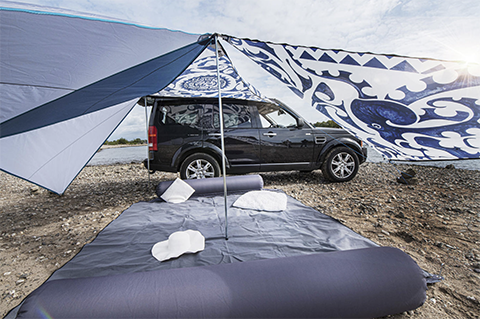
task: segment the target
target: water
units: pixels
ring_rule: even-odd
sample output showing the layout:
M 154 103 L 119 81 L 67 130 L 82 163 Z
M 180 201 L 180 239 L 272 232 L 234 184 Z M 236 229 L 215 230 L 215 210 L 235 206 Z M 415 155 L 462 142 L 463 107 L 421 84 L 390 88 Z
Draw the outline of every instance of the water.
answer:
M 107 165 L 120 163 L 121 164 L 136 162 L 142 162 L 147 157 L 146 152 L 146 146 L 136 146 L 134 147 L 128 147 L 104 149 L 96 154 L 87 165 L 91 166 L 96 165 Z M 456 169 L 480 170 L 480 159 L 476 159 L 474 160 L 442 161 L 433 162 L 403 162 L 397 161 L 398 164 L 409 164 L 440 167 L 445 167 L 446 165 L 453 164 Z M 380 153 L 369 147 L 367 162 L 387 162 Z
M 124 164 L 134 162 L 141 162 L 147 158 L 147 146 L 131 146 L 129 147 L 111 148 L 100 150 L 102 151 L 97 152 L 87 165 L 88 166 L 103 165 L 120 164 Z

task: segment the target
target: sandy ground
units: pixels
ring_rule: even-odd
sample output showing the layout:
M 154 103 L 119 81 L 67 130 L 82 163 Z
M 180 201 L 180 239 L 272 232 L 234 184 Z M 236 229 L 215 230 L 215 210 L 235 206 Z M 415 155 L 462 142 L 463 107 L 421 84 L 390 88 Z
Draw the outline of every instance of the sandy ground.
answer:
M 397 247 L 406 252 L 426 271 L 444 276 L 445 280 L 437 284 L 429 285 L 425 304 L 416 310 L 392 316 L 390 318 L 480 318 L 480 171 L 474 171 L 412 166 L 416 172 L 417 185 L 402 185 L 395 180 L 408 166 L 400 165 L 367 163 L 361 166 L 358 176 L 349 183 L 327 183 L 319 170 L 311 173 L 285 172 L 262 174 L 266 188 L 277 188 L 324 213 L 334 217 L 355 231 L 381 245 Z M 108 224 L 133 203 L 156 198 L 154 187 L 159 181 L 176 179 L 176 174 L 158 172 L 150 176 L 151 183 L 142 164 L 126 164 L 122 165 L 86 167 L 62 196 L 58 196 L 29 183 L 4 173 L 0 172 L 0 313 L 1 317 L 17 305 L 31 292 L 45 281 L 51 274 L 74 256 Z

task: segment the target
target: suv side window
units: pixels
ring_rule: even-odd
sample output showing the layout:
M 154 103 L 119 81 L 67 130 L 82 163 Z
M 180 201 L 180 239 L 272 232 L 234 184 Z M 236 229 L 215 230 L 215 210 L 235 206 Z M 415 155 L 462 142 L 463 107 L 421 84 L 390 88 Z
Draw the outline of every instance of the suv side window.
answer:
M 294 127 L 297 125 L 297 121 L 295 117 L 285 111 L 281 108 L 276 105 L 270 104 L 265 104 L 258 107 L 258 110 L 260 117 L 262 128 L 267 128 L 290 127 Z
M 252 128 L 252 117 L 250 111 L 249 105 L 231 104 L 222 104 L 223 109 L 224 125 L 225 129 L 240 128 Z M 219 127 L 219 109 L 216 104 L 214 107 L 213 128 L 218 129 Z
M 203 104 L 185 104 L 181 105 L 159 105 L 158 107 L 159 113 L 158 111 L 159 116 L 158 121 L 162 124 L 168 126 L 184 126 L 199 127 L 199 124 L 201 115 L 201 111 L 203 108 Z

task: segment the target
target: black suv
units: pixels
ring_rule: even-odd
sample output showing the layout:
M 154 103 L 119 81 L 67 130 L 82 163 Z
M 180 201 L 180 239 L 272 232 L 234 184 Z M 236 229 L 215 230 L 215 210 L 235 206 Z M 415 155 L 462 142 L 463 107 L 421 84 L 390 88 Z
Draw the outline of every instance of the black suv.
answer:
M 342 129 L 328 128 L 315 128 L 281 102 L 274 101 L 278 104 L 223 98 L 222 102 L 224 118 L 224 133 L 226 164 L 227 173 L 235 174 L 268 171 L 281 171 L 292 170 L 309 171 L 321 169 L 325 178 L 331 181 L 340 182 L 351 180 L 357 173 L 359 165 L 365 161 L 367 153 L 361 141 Z M 219 123 L 218 98 L 171 98 L 150 96 L 146 103 L 153 105 L 149 126 L 149 167 L 152 172 L 158 171 L 179 172 L 182 179 L 214 177 L 221 175 L 221 139 Z M 148 168 L 147 159 L 144 163 Z

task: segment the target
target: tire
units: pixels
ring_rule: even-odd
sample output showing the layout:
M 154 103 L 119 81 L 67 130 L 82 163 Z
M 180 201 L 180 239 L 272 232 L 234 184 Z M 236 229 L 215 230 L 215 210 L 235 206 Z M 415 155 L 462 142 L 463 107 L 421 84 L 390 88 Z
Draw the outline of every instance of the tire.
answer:
M 358 171 L 359 167 L 359 161 L 357 156 L 354 151 L 346 147 L 336 147 L 329 152 L 326 157 L 321 169 L 324 177 L 328 180 L 332 182 L 344 182 L 349 181 L 355 177 Z
M 181 179 L 200 179 L 205 178 L 220 177 L 220 167 L 217 161 L 211 156 L 207 154 L 203 153 L 194 153 L 186 158 L 182 163 L 180 167 L 180 173 Z

